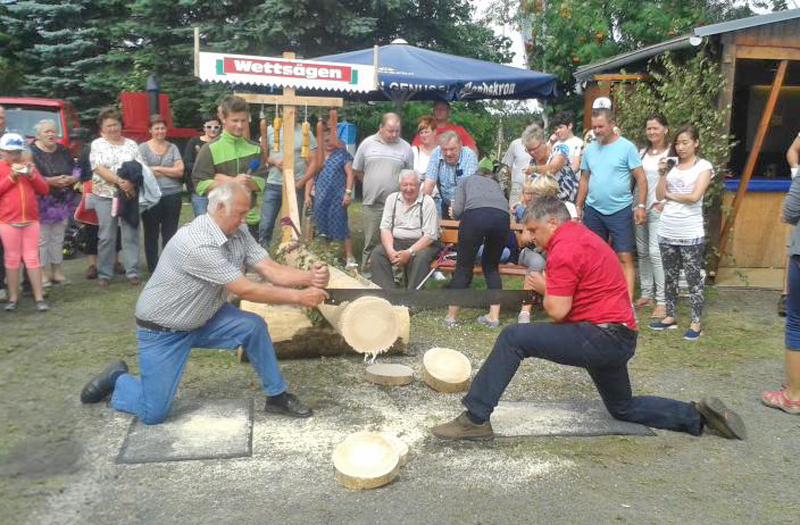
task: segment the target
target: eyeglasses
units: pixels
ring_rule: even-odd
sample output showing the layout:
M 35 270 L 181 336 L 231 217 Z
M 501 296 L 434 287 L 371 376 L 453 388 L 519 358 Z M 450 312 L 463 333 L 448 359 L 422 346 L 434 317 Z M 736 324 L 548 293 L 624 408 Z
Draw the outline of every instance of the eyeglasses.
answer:
M 205 129 L 216 130 L 220 129 L 220 126 L 218 125 L 204 125 L 204 127 Z

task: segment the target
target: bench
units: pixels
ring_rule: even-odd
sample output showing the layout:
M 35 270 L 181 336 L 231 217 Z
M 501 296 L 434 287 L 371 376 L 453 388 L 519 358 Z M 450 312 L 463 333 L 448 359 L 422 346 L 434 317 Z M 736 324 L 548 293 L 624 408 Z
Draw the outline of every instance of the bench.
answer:
M 446 253 L 449 250 L 454 250 L 458 242 L 459 227 L 460 221 L 454 220 L 441 220 L 439 225 L 440 227 L 440 235 L 439 240 L 445 247 L 442 253 Z M 506 264 L 499 264 L 499 273 L 502 275 L 525 276 L 528 272 L 527 267 L 515 264 Z M 441 257 L 431 263 L 431 269 L 437 269 L 443 272 L 454 272 L 456 264 L 455 258 Z M 516 234 L 519 242 L 521 236 L 523 226 L 516 222 L 511 222 L 511 228 Z M 473 269 L 473 273 L 482 273 L 482 269 L 479 263 Z M 522 244 L 519 249 L 523 249 Z

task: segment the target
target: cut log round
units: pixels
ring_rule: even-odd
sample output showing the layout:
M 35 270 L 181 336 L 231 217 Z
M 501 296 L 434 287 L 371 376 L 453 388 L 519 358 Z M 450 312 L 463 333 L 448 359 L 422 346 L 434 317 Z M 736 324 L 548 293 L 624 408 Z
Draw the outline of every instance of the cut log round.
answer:
M 366 380 L 379 385 L 396 386 L 406 385 L 414 381 L 414 374 L 413 369 L 407 366 L 400 364 L 379 363 L 371 365 L 366 368 L 365 375 Z
M 406 348 L 409 342 L 410 320 L 407 307 L 395 306 L 381 298 L 366 296 L 351 302 L 338 305 L 318 305 L 319 312 L 353 349 L 358 353 L 375 355 L 385 352 L 398 342 L 401 348 Z M 330 278 L 328 288 L 378 288 L 375 284 L 368 281 L 355 278 L 336 268 L 330 267 Z M 286 263 L 298 267 L 307 267 L 315 259 L 315 255 L 300 247 L 286 255 Z
M 385 432 L 380 434 L 387 439 L 398 453 L 399 455 L 399 463 L 400 467 L 404 467 L 408 462 L 409 452 L 409 448 L 407 444 L 402 440 L 393 434 Z
M 461 353 L 455 350 L 447 348 L 432 348 L 426 352 L 423 358 L 423 380 L 434 390 L 445 393 L 452 393 L 466 390 L 469 384 L 471 376 L 471 365 L 468 359 Z
M 348 437 L 335 448 L 332 457 L 336 480 L 346 488 L 356 490 L 376 488 L 389 483 L 397 476 L 400 466 L 400 455 L 387 438 L 380 434 L 368 432 L 359 432 Z
M 400 334 L 400 324 L 394 308 L 389 302 L 382 298 L 370 296 L 363 296 L 341 307 L 336 326 L 339 332 L 356 352 L 370 354 L 379 354 L 389 349 Z

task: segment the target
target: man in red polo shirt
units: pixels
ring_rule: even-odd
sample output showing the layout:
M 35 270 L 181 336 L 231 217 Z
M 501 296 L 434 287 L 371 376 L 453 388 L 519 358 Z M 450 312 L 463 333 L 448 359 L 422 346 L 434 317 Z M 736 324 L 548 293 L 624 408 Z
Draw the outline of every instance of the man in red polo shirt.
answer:
M 605 405 L 613 417 L 653 427 L 700 435 L 705 425 L 728 439 L 745 439 L 746 431 L 742 420 L 718 399 L 710 396 L 695 404 L 650 396 L 632 396 L 626 362 L 635 354 L 637 327 L 624 276 L 615 254 L 607 244 L 582 224 L 570 221 L 570 215 L 563 203 L 554 197 L 542 197 L 532 202 L 525 215 L 525 234 L 548 252 L 545 273 L 528 274 L 524 288 L 534 290 L 543 296 L 544 308 L 555 323 L 513 324 L 504 329 L 462 401 L 467 410 L 452 421 L 432 428 L 433 435 L 445 439 L 492 439 L 493 432 L 489 418 L 520 363 L 525 357 L 536 357 L 567 365 L 585 368 L 590 375 Z
M 477 146 L 473 138 L 465 128 L 457 124 L 451 123 L 449 121 L 451 110 L 449 103 L 444 101 L 438 101 L 434 103 L 432 112 L 436 126 L 435 132 L 437 137 L 442 133 L 446 131 L 454 131 L 459 137 L 463 146 L 472 149 L 476 154 L 478 153 Z M 419 146 L 421 143 L 418 133 L 414 138 L 412 144 L 414 146 Z

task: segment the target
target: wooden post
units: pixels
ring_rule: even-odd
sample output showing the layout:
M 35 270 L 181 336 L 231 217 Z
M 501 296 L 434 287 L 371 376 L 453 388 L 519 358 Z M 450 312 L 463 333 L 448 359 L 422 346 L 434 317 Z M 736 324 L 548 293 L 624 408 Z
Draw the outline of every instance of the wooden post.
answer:
M 781 87 L 782 87 L 788 65 L 788 60 L 782 60 L 779 64 L 765 109 L 761 119 L 753 145 L 748 157 L 733 204 L 732 212 L 725 222 L 720 239 L 719 251 L 722 257 L 727 246 L 727 242 L 746 193 L 748 184 L 754 170 L 762 145 L 770 124 Z
M 299 210 L 297 203 L 294 172 L 295 165 L 294 160 L 295 112 L 296 108 L 292 105 L 284 105 L 282 114 L 283 122 L 283 186 L 281 218 L 288 218 L 299 228 L 301 227 Z M 282 229 L 282 243 L 287 243 L 298 237 L 292 226 L 284 225 Z M 289 97 L 295 97 L 295 88 L 284 88 L 283 95 Z M 295 52 L 283 52 L 283 59 L 295 59 Z
M 723 116 L 725 133 L 729 135 L 731 131 L 731 110 L 735 81 L 736 59 L 736 45 L 733 38 L 733 32 L 721 35 L 722 50 L 721 55 L 721 69 L 724 85 L 718 99 L 718 109 Z M 713 247 L 719 247 L 720 243 L 724 219 L 723 214 L 724 191 L 720 191 L 711 198 L 709 203 L 707 219 L 708 232 L 707 245 Z M 709 279 L 713 281 L 716 277 L 718 269 L 722 259 L 723 253 L 718 250 L 708 250 L 706 257 L 706 268 Z M 719 179 L 711 182 L 724 190 L 724 181 Z M 729 164 L 730 160 L 729 155 L 725 160 L 725 165 Z

